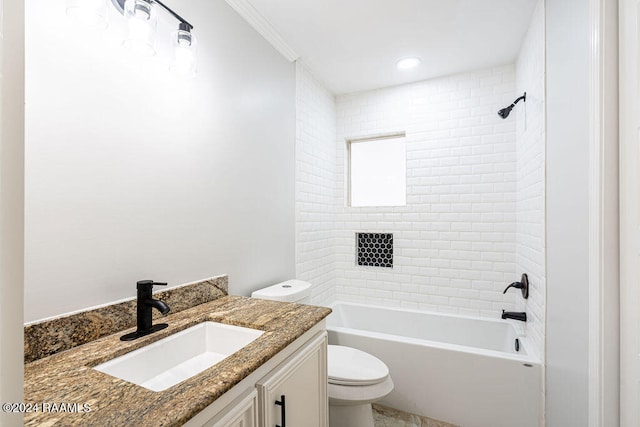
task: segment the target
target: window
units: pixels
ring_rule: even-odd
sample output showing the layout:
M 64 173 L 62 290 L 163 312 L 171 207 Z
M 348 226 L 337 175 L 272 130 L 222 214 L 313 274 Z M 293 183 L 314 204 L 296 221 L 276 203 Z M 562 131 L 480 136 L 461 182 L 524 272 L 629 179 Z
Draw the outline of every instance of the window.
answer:
M 348 141 L 349 170 L 348 189 L 349 199 L 351 207 L 384 206 L 406 206 L 406 145 L 403 132 L 395 134 L 368 138 L 356 139 Z

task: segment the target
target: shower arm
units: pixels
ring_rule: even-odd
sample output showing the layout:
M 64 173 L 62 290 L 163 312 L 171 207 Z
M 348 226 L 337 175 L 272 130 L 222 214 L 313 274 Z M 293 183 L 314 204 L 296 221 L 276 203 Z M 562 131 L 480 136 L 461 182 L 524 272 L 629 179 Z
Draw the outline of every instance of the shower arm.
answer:
M 524 94 L 515 100 L 512 104 L 513 105 L 517 104 L 520 100 L 524 100 L 522 101 L 526 102 L 526 92 L 524 92 Z

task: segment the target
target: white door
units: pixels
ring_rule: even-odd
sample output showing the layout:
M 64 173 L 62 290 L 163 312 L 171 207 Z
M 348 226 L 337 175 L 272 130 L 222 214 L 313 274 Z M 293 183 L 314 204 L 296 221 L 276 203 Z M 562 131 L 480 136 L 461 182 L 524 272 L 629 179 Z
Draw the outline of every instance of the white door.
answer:
M 621 340 L 620 417 L 622 427 L 640 427 L 640 204 L 640 84 L 639 66 L 640 46 L 640 0 L 621 0 L 619 4 L 620 10 L 620 190 L 620 222 L 621 268 L 620 272 L 621 314 L 620 336 Z

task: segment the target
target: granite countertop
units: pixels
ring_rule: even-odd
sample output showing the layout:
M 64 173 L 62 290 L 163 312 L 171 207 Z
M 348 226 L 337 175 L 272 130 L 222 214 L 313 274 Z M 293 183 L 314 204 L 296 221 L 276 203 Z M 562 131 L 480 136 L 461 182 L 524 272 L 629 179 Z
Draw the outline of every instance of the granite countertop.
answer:
M 26 426 L 80 425 L 103 426 L 180 426 L 197 414 L 332 312 L 327 308 L 232 296 L 226 296 L 162 318 L 170 327 L 153 334 L 130 342 L 120 341 L 120 336 L 135 329 L 119 332 L 53 355 L 25 364 L 24 400 L 26 404 L 46 403 L 90 405 L 90 412 L 42 412 L 42 408 L 37 412 L 26 413 L 24 419 Z M 266 331 L 258 339 L 209 369 L 164 391 L 156 392 L 94 370 L 94 366 L 139 348 L 204 321 L 214 321 Z

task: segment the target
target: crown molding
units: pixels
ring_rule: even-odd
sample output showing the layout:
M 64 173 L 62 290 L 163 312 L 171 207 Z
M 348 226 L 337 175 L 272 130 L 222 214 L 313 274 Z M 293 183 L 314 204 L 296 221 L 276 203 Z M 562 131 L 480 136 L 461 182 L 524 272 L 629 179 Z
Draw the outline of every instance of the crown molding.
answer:
M 260 34 L 279 52 L 289 61 L 292 62 L 299 58 L 299 55 L 292 49 L 275 29 L 268 20 L 263 17 L 248 0 L 226 0 L 227 3 Z

